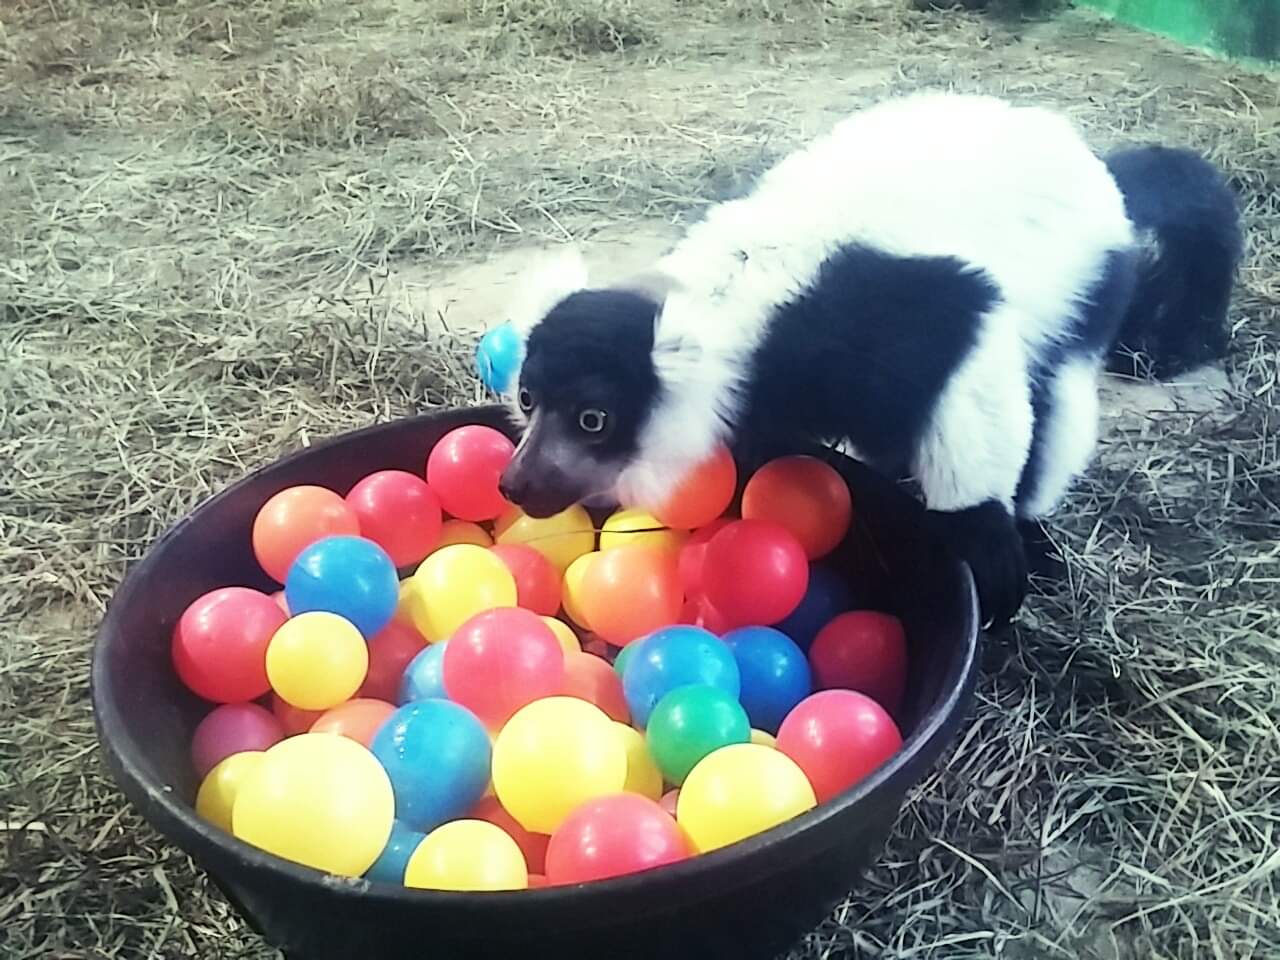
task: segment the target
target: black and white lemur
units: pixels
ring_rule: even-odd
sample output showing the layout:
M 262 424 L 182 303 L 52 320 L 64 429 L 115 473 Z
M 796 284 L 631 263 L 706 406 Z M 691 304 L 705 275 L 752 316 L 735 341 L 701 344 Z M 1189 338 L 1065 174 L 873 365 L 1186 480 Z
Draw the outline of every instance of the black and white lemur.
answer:
M 641 277 L 616 285 L 591 289 L 580 257 L 560 256 L 532 275 L 510 319 L 524 340 L 513 409 L 526 431 L 501 484 L 506 495 L 533 516 L 550 516 L 581 500 L 655 505 L 718 443 L 756 444 L 803 439 L 844 442 L 865 462 L 894 477 L 915 479 L 939 539 L 972 566 L 985 619 L 1002 623 L 1014 616 L 1026 593 L 1028 542 L 1090 460 L 1098 435 L 1100 371 L 1144 355 L 1152 373 L 1170 375 L 1223 354 L 1227 342 L 1226 313 L 1242 244 L 1234 195 L 1213 167 L 1187 151 L 1148 146 L 1096 157 L 1070 122 L 1053 112 L 975 96 L 922 93 L 861 110 L 766 172 L 747 196 L 717 205 Z

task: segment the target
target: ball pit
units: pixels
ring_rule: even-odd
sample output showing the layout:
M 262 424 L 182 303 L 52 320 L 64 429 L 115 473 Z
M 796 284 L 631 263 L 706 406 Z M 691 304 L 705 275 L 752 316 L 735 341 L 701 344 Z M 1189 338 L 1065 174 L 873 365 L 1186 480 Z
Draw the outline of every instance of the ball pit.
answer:
M 645 870 L 647 883 L 652 870 L 652 882 L 658 882 L 670 870 L 675 883 L 678 877 L 685 876 L 682 860 L 690 856 L 692 850 L 663 863 L 636 862 L 622 870 L 591 874 L 588 868 L 580 878 L 571 880 L 560 868 L 534 862 L 537 854 L 531 855 L 516 833 L 523 831 L 526 839 L 550 840 L 557 830 L 573 824 L 576 830 L 580 821 L 602 836 L 614 829 L 623 840 L 637 831 L 628 826 L 623 813 L 610 817 L 598 811 L 638 809 L 646 802 L 654 805 L 644 811 L 651 817 L 656 813 L 659 825 L 672 820 L 657 802 L 664 799 L 675 813 L 679 837 L 688 839 L 700 854 L 727 846 L 737 848 L 742 841 L 800 815 L 816 802 L 843 803 L 851 788 L 864 780 L 876 778 L 875 769 L 889 762 L 892 765 L 902 737 L 897 740 L 897 746 L 873 766 L 830 796 L 820 795 L 803 763 L 787 754 L 786 740 L 779 734 L 776 744 L 771 743 L 770 729 L 786 726 L 772 722 L 761 713 L 764 708 L 752 705 L 757 680 L 767 688 L 770 676 L 768 651 L 759 655 L 764 665 L 754 672 L 745 665 L 756 661 L 737 661 L 733 643 L 710 637 L 729 651 L 729 659 L 736 666 L 740 688 L 731 693 L 713 683 L 693 682 L 677 685 L 662 696 L 674 696 L 682 710 L 674 710 L 676 716 L 691 712 L 685 703 L 712 705 L 712 721 L 720 714 L 732 714 L 731 723 L 711 723 L 710 741 L 700 744 L 691 740 L 678 745 L 692 754 L 674 762 L 661 750 L 668 776 L 664 777 L 645 734 L 669 735 L 670 730 L 658 729 L 641 732 L 645 724 L 634 714 L 623 697 L 622 701 L 628 712 L 622 715 L 623 722 L 603 702 L 607 695 L 603 691 L 626 689 L 626 677 L 633 664 L 640 664 L 651 635 L 675 629 L 684 607 L 713 608 L 714 601 L 699 589 L 707 589 L 706 580 L 682 578 L 675 555 L 681 552 L 656 546 L 650 530 L 629 533 L 615 529 L 613 532 L 624 538 L 650 537 L 648 545 L 601 543 L 592 530 L 599 530 L 605 518 L 589 518 L 591 527 L 584 531 L 562 527 L 551 532 L 553 538 L 564 541 L 576 539 L 572 549 L 558 554 L 555 561 L 541 552 L 551 566 L 560 598 L 555 610 L 545 598 L 536 608 L 529 595 L 521 597 L 516 577 L 510 566 L 502 563 L 511 590 L 490 591 L 494 595 L 476 598 L 476 585 L 497 570 L 472 554 L 463 559 L 472 566 L 460 574 L 452 564 L 441 564 L 439 540 L 423 559 L 418 573 L 402 571 L 410 576 L 408 584 L 422 588 L 418 602 L 405 604 L 410 613 L 377 630 L 354 630 L 369 652 L 364 672 L 367 675 L 373 671 L 373 652 L 383 629 L 398 628 L 400 632 L 399 654 L 387 660 L 386 676 L 397 679 L 392 699 L 406 701 L 406 706 L 421 706 L 428 699 L 466 710 L 462 704 L 443 700 L 439 695 L 448 689 L 443 680 L 444 655 L 451 648 L 443 642 L 458 633 L 459 628 L 468 618 L 500 609 L 527 611 L 549 638 L 564 664 L 567 658 L 581 665 L 581 674 L 591 680 L 574 689 L 566 684 L 564 675 L 561 684 L 552 689 L 549 685 L 536 691 L 539 695 L 514 711 L 514 715 L 504 721 L 501 717 L 495 717 L 492 746 L 479 718 L 471 716 L 480 729 L 483 744 L 478 737 L 465 737 L 472 744 L 465 752 L 471 758 L 484 759 L 483 781 L 478 792 L 468 783 L 459 792 L 467 801 L 453 797 L 447 814 L 424 818 L 419 812 L 413 824 L 398 817 L 400 797 L 395 789 L 395 778 L 389 775 L 377 750 L 370 751 L 360 746 L 360 737 L 331 729 L 329 733 L 321 715 L 333 717 L 347 711 L 360 714 L 360 700 L 383 700 L 371 697 L 362 677 L 356 687 L 337 703 L 310 706 L 332 698 L 336 674 L 343 674 L 341 687 L 351 684 L 348 674 L 353 671 L 330 670 L 324 665 L 334 658 L 321 658 L 320 669 L 306 671 L 307 682 L 314 685 L 316 675 L 327 691 L 321 696 L 300 695 L 280 671 L 267 669 L 267 653 L 263 655 L 264 672 L 268 675 L 268 688 L 230 703 L 241 707 L 256 707 L 256 713 L 249 711 L 260 721 L 264 715 L 276 721 L 287 740 L 267 745 L 267 750 L 240 750 L 221 758 L 219 764 L 240 754 L 244 754 L 245 783 L 224 792 L 234 807 L 243 797 L 249 797 L 244 831 L 235 831 L 235 817 L 230 822 L 233 831 L 256 847 L 297 863 L 352 877 L 362 874 L 381 883 L 450 891 L 518 891 L 510 896 L 533 896 L 536 894 L 520 893 L 526 886 L 539 886 L 544 870 L 553 889 L 535 896 L 558 894 L 557 885 L 587 883 L 591 887 L 604 877 Z M 673 554 L 667 563 L 637 567 L 643 574 L 657 571 L 658 579 L 671 576 L 675 584 L 673 591 L 680 601 L 674 610 L 663 606 L 661 619 L 667 622 L 642 630 L 624 629 L 626 645 L 619 650 L 616 642 L 608 649 L 580 629 L 575 633 L 563 620 L 561 626 L 572 639 L 574 646 L 604 652 L 611 658 L 620 656 L 622 663 L 613 666 L 596 654 L 581 652 L 581 649 L 570 652 L 559 632 L 552 629 L 541 618 L 555 615 L 583 629 L 590 616 L 574 617 L 565 603 L 564 567 L 585 554 L 592 554 L 590 563 L 584 564 L 589 573 L 597 562 L 608 564 L 610 556 L 634 557 L 641 552 Z M 340 816 L 334 810 L 308 811 L 313 835 L 324 840 L 319 849 L 302 849 L 297 830 L 291 827 L 286 803 L 267 804 L 263 813 L 261 797 L 252 791 L 245 792 L 249 784 L 258 782 L 252 772 L 263 767 L 263 760 L 280 747 L 317 738 L 345 742 L 363 753 L 374 765 L 364 765 L 368 776 L 345 778 L 362 782 L 346 785 L 358 793 L 362 786 L 366 792 L 361 802 L 371 812 L 369 823 L 356 827 L 330 825 L 326 830 L 314 826 L 328 817 Z M 782 546 L 789 567 L 777 578 L 782 588 L 776 591 L 787 603 L 775 599 L 768 613 L 769 623 L 749 621 L 753 602 L 758 613 L 764 602 L 739 586 L 735 596 L 733 590 L 714 595 L 722 604 L 726 595 L 732 595 L 727 606 L 734 611 L 731 619 L 740 632 L 772 638 L 777 629 L 768 632 L 770 626 L 786 627 L 785 618 L 804 613 L 811 580 L 805 549 L 796 541 Z M 298 747 L 299 756 L 310 756 L 314 762 L 314 770 L 295 758 L 292 763 L 276 762 L 286 768 L 285 775 L 276 771 L 277 794 L 298 796 L 301 781 L 335 783 L 335 771 L 342 769 L 345 762 L 348 770 L 360 767 L 338 757 L 337 748 Z M 493 529 L 500 543 L 528 545 L 526 549 L 537 550 L 527 526 L 535 521 L 508 513 L 505 524 L 495 524 Z M 281 627 L 301 620 L 304 626 L 314 621 L 306 618 L 327 614 L 335 618 L 324 622 L 330 633 L 346 633 L 338 648 L 354 650 L 349 642 L 350 632 L 337 628 L 338 621 L 346 621 L 346 628 L 356 625 L 346 617 L 338 617 L 332 610 L 295 609 L 294 616 L 281 621 Z M 719 521 L 703 542 L 715 540 L 714 534 L 744 524 L 733 517 L 710 516 L 687 525 L 684 530 L 694 530 L 688 538 L 684 533 L 663 535 L 671 537 L 672 544 L 697 537 L 697 528 Z M 436 662 L 435 680 L 426 679 L 431 697 L 405 696 L 417 664 Z M 304 553 L 318 542 L 340 538 L 361 538 L 389 555 L 388 551 L 364 530 L 330 532 L 301 544 L 297 552 Z M 371 717 L 384 716 L 380 726 L 375 719 L 368 720 L 365 736 L 374 727 L 386 728 L 401 711 L 393 713 L 391 719 L 384 719 L 393 705 L 387 702 L 368 708 Z M 782 785 L 762 791 L 758 803 L 754 799 L 748 809 L 733 806 L 732 799 L 752 794 L 753 784 L 767 782 Z M 550 713 L 524 731 L 518 721 L 524 711 L 535 711 L 542 705 L 552 705 Z M 489 533 L 482 525 L 474 528 L 479 533 L 466 545 L 501 563 L 502 558 L 478 544 Z M 393 457 L 368 463 L 369 471 L 403 469 L 406 463 Z M 797 687 L 786 692 L 776 710 L 787 713 L 786 701 L 796 708 L 820 695 L 795 700 Z M 913 725 L 920 723 L 922 701 L 906 702 L 903 716 Z M 776 542 L 760 552 L 774 563 L 770 575 L 779 574 L 776 530 L 768 531 Z M 859 521 L 874 514 L 876 502 L 859 497 Z M 782 659 L 794 667 L 792 650 L 800 650 L 802 637 L 783 637 L 792 643 Z M 233 574 L 221 582 L 266 583 L 258 576 Z M 795 588 L 794 550 L 790 548 L 799 547 L 802 585 L 798 592 Z M 425 845 L 422 864 L 410 877 L 404 868 L 413 862 L 413 855 Z M 421 743 L 447 741 L 449 737 L 439 732 L 417 738 Z M 379 804 L 379 786 L 385 786 L 391 797 L 391 808 Z M 652 585 L 628 583 L 626 585 L 640 588 L 639 596 L 653 596 Z M 418 760 L 416 766 L 447 769 L 445 762 Z M 814 799 L 807 799 L 793 773 L 798 770 Z M 740 754 L 745 747 L 763 751 L 783 761 L 761 759 L 762 753 Z M 432 557 L 439 575 L 434 581 L 421 574 L 424 567 L 432 569 Z M 587 589 L 584 575 L 581 585 L 582 600 L 589 605 L 594 595 Z M 624 639 L 605 614 L 606 628 L 614 639 Z M 476 606 L 467 618 L 459 619 L 459 609 L 469 602 Z M 395 612 L 402 586 L 395 582 L 391 611 Z M 273 712 L 253 702 L 267 693 Z M 271 823 L 278 836 L 267 837 L 261 823 Z M 899 708 L 883 712 L 894 733 L 898 732 L 894 719 L 888 716 Z M 460 518 L 451 517 L 441 525 L 441 542 L 448 525 Z M 751 857 L 753 846 L 743 843 L 741 856 Z M 587 548 L 570 557 L 567 564 L 560 563 L 588 540 Z M 520 870 L 510 857 L 512 846 L 518 851 Z M 263 595 L 281 616 L 287 615 L 265 593 Z M 748 609 L 745 614 L 736 600 L 746 596 Z M 683 780 L 685 786 L 678 792 L 670 787 Z M 344 849 L 335 849 L 335 838 L 341 837 Z M 479 810 L 487 805 L 491 816 L 481 816 Z M 354 476 L 346 489 L 354 487 L 361 478 Z M 705 571 L 709 550 L 700 557 Z M 497 796 L 481 796 L 492 786 Z M 297 656 L 287 643 L 280 649 Z M 379 769 L 386 784 L 370 771 Z M 268 651 L 278 628 L 268 637 Z M 434 625 L 430 631 L 422 629 L 423 622 Z M 361 870 L 355 871 L 353 864 L 365 863 Z M 789 608 L 779 617 L 776 612 L 784 606 Z M 549 805 L 548 794 L 559 794 Z M 831 564 L 843 565 L 845 561 L 832 559 Z M 208 589 L 219 589 L 215 579 Z M 691 867 L 701 856 L 687 861 Z M 488 827 L 473 827 L 473 823 L 487 824 Z M 808 666 L 801 650 L 800 662 Z M 212 704 L 204 706 L 203 713 L 210 711 Z M 680 733 L 681 724 L 670 724 Z M 394 767 L 396 760 L 388 759 L 386 763 Z M 450 627 L 445 625 L 451 619 L 457 622 Z M 428 449 L 419 447 L 419 457 Z M 384 678 L 379 693 L 386 690 Z M 720 662 L 718 656 L 712 655 L 713 662 Z M 602 552 L 591 553 L 598 545 Z M 631 956 L 631 953 L 618 953 L 618 956 Z M 437 838 L 427 846 L 428 838 Z M 504 939 L 495 932 L 495 940 Z M 824 783 L 820 774 L 813 775 Z M 431 488 L 429 477 L 425 487 Z M 371 838 L 380 838 L 375 845 Z

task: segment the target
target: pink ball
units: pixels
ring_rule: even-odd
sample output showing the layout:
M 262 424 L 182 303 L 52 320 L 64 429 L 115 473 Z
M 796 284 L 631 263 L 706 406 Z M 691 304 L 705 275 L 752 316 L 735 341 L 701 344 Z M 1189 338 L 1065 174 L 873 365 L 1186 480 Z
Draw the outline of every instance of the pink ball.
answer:
M 246 751 L 264 751 L 285 738 L 285 732 L 281 723 L 271 711 L 255 703 L 228 703 L 215 708 L 198 725 L 193 735 L 191 746 L 192 763 L 201 781 L 220 761 L 233 754 Z
M 636 794 L 624 793 L 599 797 L 585 802 L 574 810 L 552 835 L 546 854 L 546 875 L 551 884 L 574 884 L 620 876 L 675 863 L 690 856 L 690 848 L 683 832 L 674 819 L 657 802 Z
M 777 748 L 793 760 L 809 779 L 819 803 L 829 800 L 863 780 L 890 759 L 902 747 L 902 737 L 894 721 L 882 707 L 869 697 L 851 690 L 828 690 L 811 695 L 795 706 L 782 723 L 777 736 Z
M 703 572 L 707 545 L 712 537 L 731 522 L 728 518 L 720 518 L 694 531 L 682 545 L 679 552 L 679 573 L 682 587 L 687 598 L 698 598 L 703 593 Z
M 717 532 L 707 544 L 702 576 L 706 598 L 731 626 L 770 625 L 779 622 L 793 612 L 803 598 L 808 585 L 809 566 L 804 550 L 796 538 L 784 527 L 773 521 L 755 519 L 732 522 Z
M 424 480 L 406 471 L 384 470 L 370 474 L 356 484 L 346 496 L 346 502 L 359 520 L 361 535 L 373 541 L 385 550 L 397 568 L 404 568 L 421 562 L 434 548 L 440 538 L 442 519 L 440 500 Z
M 442 669 L 444 687 L 450 699 L 466 707 L 491 729 L 497 729 L 520 708 L 535 700 L 560 694 L 565 682 L 565 657 L 562 645 L 539 615 L 522 608 L 498 608 L 479 613 L 463 623 L 449 639 L 443 658 Z
M 430 452 L 426 467 L 426 478 L 444 510 L 453 517 L 470 521 L 492 520 L 511 506 L 501 494 L 498 487 L 501 476 L 514 455 L 514 443 L 503 434 L 490 426 L 468 425 L 456 429 L 445 435 Z

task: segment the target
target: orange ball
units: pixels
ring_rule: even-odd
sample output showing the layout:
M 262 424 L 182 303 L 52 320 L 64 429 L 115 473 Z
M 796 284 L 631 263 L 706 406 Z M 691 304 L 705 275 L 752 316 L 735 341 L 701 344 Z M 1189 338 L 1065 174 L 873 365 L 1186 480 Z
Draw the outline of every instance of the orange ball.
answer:
M 741 512 L 744 519 L 761 519 L 776 522 L 793 534 L 811 560 L 826 556 L 842 541 L 850 526 L 852 518 L 852 503 L 849 487 L 841 475 L 830 465 L 810 456 L 788 456 L 768 462 L 752 476 L 744 489 Z
M 588 701 L 598 707 L 614 721 L 628 723 L 630 718 L 629 709 L 623 690 L 621 678 L 608 661 L 599 656 L 585 652 L 576 652 L 565 655 L 565 678 L 560 694 Z
M 692 469 L 682 480 L 666 504 L 653 512 L 656 518 L 669 527 L 680 530 L 691 530 L 709 523 L 722 515 L 732 501 L 737 482 L 737 469 L 731 453 L 724 447 L 719 447 L 709 458 Z
M 637 545 L 620 547 L 599 554 L 589 565 L 582 579 L 581 602 L 582 610 L 593 631 L 611 645 L 622 646 L 661 627 L 676 623 L 680 617 L 683 599 L 678 573 L 678 557 L 670 551 Z
M 381 700 L 369 698 L 357 698 L 346 702 L 324 712 L 310 727 L 310 733 L 326 733 L 348 737 L 368 748 L 377 731 L 396 708 L 391 704 Z
M 445 520 L 441 528 L 440 538 L 435 547 L 436 551 L 446 546 L 458 544 L 470 544 L 485 547 L 492 546 L 493 539 L 483 527 L 473 522 L 455 519 Z
M 340 535 L 359 536 L 360 530 L 357 515 L 340 495 L 329 489 L 317 486 L 302 485 L 288 488 L 271 497 L 256 514 L 252 530 L 252 544 L 255 555 L 263 570 L 277 582 L 284 583 L 290 566 L 302 550 L 324 537 Z

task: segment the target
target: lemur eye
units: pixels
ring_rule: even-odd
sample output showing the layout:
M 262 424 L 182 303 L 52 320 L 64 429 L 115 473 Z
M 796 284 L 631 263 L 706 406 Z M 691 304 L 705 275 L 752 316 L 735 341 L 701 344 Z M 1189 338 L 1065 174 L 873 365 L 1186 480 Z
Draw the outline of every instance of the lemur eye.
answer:
M 521 387 L 518 393 L 518 403 L 521 410 L 526 414 L 532 411 L 534 403 L 531 393 L 528 389 Z
M 579 427 L 586 433 L 596 435 L 600 434 L 606 429 L 608 422 L 608 415 L 606 411 L 594 408 L 589 408 L 580 412 L 578 420 Z

